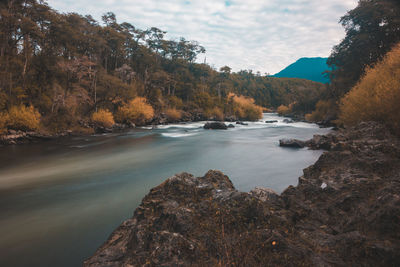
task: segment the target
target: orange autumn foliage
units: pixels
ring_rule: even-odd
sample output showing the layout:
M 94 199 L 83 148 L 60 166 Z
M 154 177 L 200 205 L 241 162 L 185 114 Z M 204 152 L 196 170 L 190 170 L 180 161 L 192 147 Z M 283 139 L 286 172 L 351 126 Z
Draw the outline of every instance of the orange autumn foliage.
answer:
M 0 134 L 2 134 L 6 132 L 6 128 L 8 119 L 8 114 L 6 113 L 0 113 Z
M 262 118 L 263 107 L 259 106 L 254 103 L 254 99 L 248 97 L 242 96 L 237 96 L 237 95 L 233 93 L 229 93 L 228 96 L 228 100 L 232 101 L 233 107 L 233 111 L 234 115 L 240 119 L 243 119 L 253 121 L 257 120 Z
M 286 115 L 290 113 L 291 111 L 290 107 L 286 106 L 282 104 L 283 105 L 280 105 L 277 109 L 277 113 L 282 116 L 282 115 Z
M 115 123 L 114 120 L 113 115 L 109 110 L 103 109 L 99 109 L 99 110 L 93 113 L 91 117 L 92 122 L 97 126 L 108 128 L 112 127 Z
M 394 130 L 400 133 L 400 42 L 384 57 L 382 61 L 373 66 L 367 68 L 364 75 L 355 87 L 342 98 L 340 105 L 340 113 L 338 122 L 345 125 L 353 125 L 363 121 L 375 121 L 382 122 L 388 125 Z
M 41 116 L 39 112 L 32 106 L 27 107 L 23 105 L 13 106 L 9 109 L 7 117 L 7 123 L 6 121 L 7 128 L 17 130 L 27 131 L 38 130 L 40 125 L 40 120 Z
M 181 119 L 182 115 L 180 110 L 178 110 L 175 108 L 168 108 L 170 109 L 166 109 L 165 112 L 166 115 L 169 120 L 176 121 L 180 119 Z
M 138 125 L 142 125 L 154 117 L 154 110 L 151 105 L 147 103 L 147 99 L 143 97 L 137 97 L 132 100 L 118 109 L 115 117 L 118 122 L 132 122 Z

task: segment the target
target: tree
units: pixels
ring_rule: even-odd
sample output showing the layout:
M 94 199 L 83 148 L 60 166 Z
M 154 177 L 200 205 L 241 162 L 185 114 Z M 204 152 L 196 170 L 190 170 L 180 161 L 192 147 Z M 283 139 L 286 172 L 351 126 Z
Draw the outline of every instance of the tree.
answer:
M 342 42 L 334 47 L 332 53 L 328 59 L 328 63 L 333 69 L 331 76 L 332 85 L 330 87 L 331 97 L 338 99 L 351 89 L 364 73 L 365 68 L 379 61 L 400 39 L 400 2 L 397 0 L 360 0 L 357 7 L 349 12 L 339 20 L 345 29 L 346 35 Z

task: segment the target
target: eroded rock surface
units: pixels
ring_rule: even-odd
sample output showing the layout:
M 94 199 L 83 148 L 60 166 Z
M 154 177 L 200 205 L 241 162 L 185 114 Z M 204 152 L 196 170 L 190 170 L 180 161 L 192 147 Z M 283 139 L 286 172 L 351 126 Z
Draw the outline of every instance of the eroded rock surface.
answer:
M 203 177 L 196 178 L 186 173 L 175 175 L 151 190 L 136 210 L 133 217 L 122 224 L 85 264 L 85 266 L 242 266 L 400 266 L 400 142 L 383 127 L 374 123 L 365 123 L 355 128 L 340 131 L 333 135 L 313 138 L 314 147 L 323 146 L 331 150 L 324 153 L 315 164 L 305 169 L 297 187 L 291 186 L 279 195 L 269 189 L 257 188 L 248 193 L 237 191 L 227 176 L 218 171 L 210 171 Z

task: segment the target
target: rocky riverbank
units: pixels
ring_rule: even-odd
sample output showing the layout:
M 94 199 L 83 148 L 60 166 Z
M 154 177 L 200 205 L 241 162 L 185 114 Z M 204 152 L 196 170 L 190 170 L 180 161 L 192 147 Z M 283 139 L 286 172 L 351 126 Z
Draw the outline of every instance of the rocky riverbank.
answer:
M 151 190 L 136 210 L 133 217 L 119 226 L 109 238 L 84 265 L 89 266 L 212 266 L 216 265 L 267 266 L 400 266 L 400 140 L 389 133 L 383 126 L 373 123 L 365 123 L 351 129 L 342 130 L 324 137 L 317 136 L 314 143 L 323 143 L 329 151 L 324 153 L 315 164 L 305 169 L 296 187 L 290 186 L 280 196 L 267 188 L 257 188 L 248 193 L 237 191 L 227 176 L 218 171 L 210 171 L 203 177 L 196 178 L 186 173 L 175 175 Z

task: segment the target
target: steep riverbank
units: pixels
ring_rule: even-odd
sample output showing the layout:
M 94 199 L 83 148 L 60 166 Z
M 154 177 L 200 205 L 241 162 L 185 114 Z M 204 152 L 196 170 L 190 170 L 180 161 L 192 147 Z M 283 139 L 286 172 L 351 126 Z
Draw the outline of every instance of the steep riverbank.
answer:
M 321 144 L 330 150 L 321 156 L 317 162 L 304 170 L 304 175 L 300 177 L 298 187 L 291 186 L 279 195 L 266 188 L 257 188 L 248 193 L 237 191 L 227 176 L 218 171 L 210 171 L 203 177 L 196 178 L 186 173 L 175 175 L 151 190 L 136 210 L 133 217 L 121 224 L 92 257 L 85 262 L 85 266 L 155 265 L 159 266 L 182 265 L 254 265 L 299 266 L 348 266 L 352 265 L 373 266 L 399 266 L 400 259 L 400 141 L 379 124 L 364 123 L 359 126 L 322 137 L 318 136 L 310 143 L 317 147 Z

